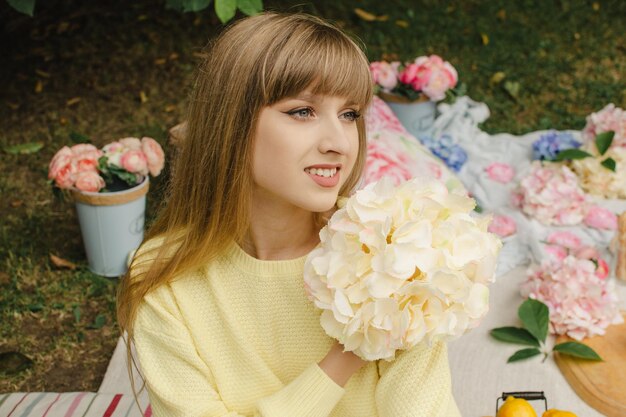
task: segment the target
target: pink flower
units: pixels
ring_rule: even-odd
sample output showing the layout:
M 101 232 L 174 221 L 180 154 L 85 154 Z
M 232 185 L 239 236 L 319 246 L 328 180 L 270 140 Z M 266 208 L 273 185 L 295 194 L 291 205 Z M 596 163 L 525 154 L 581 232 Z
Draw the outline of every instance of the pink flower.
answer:
M 558 245 L 570 250 L 576 250 L 580 248 L 582 244 L 580 238 L 576 235 L 570 232 L 564 231 L 557 231 L 559 232 L 554 232 L 549 235 L 546 240 L 549 244 Z
M 105 181 L 97 172 L 93 171 L 85 171 L 77 174 L 76 178 L 75 187 L 81 191 L 90 192 L 97 192 L 105 186 Z
M 373 82 L 379 85 L 389 92 L 391 90 L 397 85 L 398 79 L 397 69 L 394 69 L 394 67 L 388 63 L 384 61 L 377 62 L 372 62 L 370 65 L 370 71 L 372 75 Z
M 604 259 L 600 258 L 596 260 L 598 264 L 596 270 L 596 276 L 601 279 L 605 279 L 608 277 L 609 273 L 609 267 L 607 263 Z
M 77 174 L 77 170 L 76 163 L 72 161 L 59 169 L 55 177 L 55 182 L 58 187 L 67 189 L 71 188 L 74 184 L 75 180 L 75 175 Z
M 48 179 L 55 179 L 58 175 L 61 169 L 62 169 L 72 162 L 73 154 L 70 148 L 64 145 L 54 156 L 49 164 L 49 168 Z
M 580 223 L 583 219 L 589 204 L 587 196 L 581 188 L 575 174 L 566 166 L 543 165 L 538 161 L 534 161 L 528 174 L 520 182 L 519 188 L 513 192 L 514 201 L 519 204 L 523 212 L 545 224 L 570 225 Z
M 399 81 L 405 84 L 412 85 L 415 90 L 418 91 L 422 88 L 415 88 L 414 84 L 418 79 L 418 72 L 420 69 L 419 65 L 413 63 L 409 64 L 399 73 L 398 77 Z
M 582 132 L 583 139 L 588 142 L 594 142 L 597 134 L 609 131 L 615 132 L 611 148 L 616 147 L 626 147 L 626 111 L 618 107 L 611 103 L 598 112 L 590 114 L 587 118 L 587 123 Z
M 370 140 L 367 146 L 367 153 L 366 166 L 364 176 L 366 184 L 377 181 L 385 176 L 391 177 L 395 185 L 397 185 L 411 178 L 412 174 L 408 167 L 411 161 L 406 155 L 397 152 L 381 140 Z
M 561 263 L 568 255 L 568 250 L 562 246 L 556 245 L 546 245 L 544 249 L 550 260 L 556 263 Z
M 143 153 L 145 154 L 148 168 L 151 175 L 154 176 L 158 176 L 163 168 L 164 164 L 164 153 L 162 148 L 158 142 L 153 139 L 149 137 L 143 137 L 141 141 Z
M 98 161 L 94 159 L 88 158 L 83 158 L 85 159 L 80 159 L 77 163 L 77 171 L 79 172 L 92 171 L 97 172 L 98 170 Z
M 511 181 L 515 176 L 515 172 L 514 168 L 510 165 L 505 163 L 494 162 L 488 166 L 485 170 L 491 180 L 496 181 L 502 183 L 507 183 Z
M 494 215 L 493 219 L 488 228 L 488 231 L 497 235 L 501 237 L 506 237 L 512 235 L 516 233 L 516 223 L 514 219 L 508 216 L 502 215 Z
M 90 144 L 86 144 L 82 143 L 84 144 L 78 144 L 71 146 L 71 150 L 74 155 L 88 154 L 93 155 L 93 154 L 97 154 L 100 152 L 94 145 Z
M 584 218 L 584 223 L 588 226 L 594 228 L 600 229 L 615 230 L 618 228 L 618 222 L 617 215 L 609 210 L 599 206 L 593 205 L 588 209 L 587 213 Z
M 133 137 L 130 137 L 126 138 L 120 139 L 117 141 L 126 147 L 132 150 L 140 150 L 142 146 L 141 143 L 140 139 Z
M 120 160 L 121 168 L 122 168 L 132 173 L 137 173 L 143 175 L 147 175 L 149 171 L 148 172 L 148 167 L 146 157 L 141 150 L 133 150 L 131 149 L 122 154 Z

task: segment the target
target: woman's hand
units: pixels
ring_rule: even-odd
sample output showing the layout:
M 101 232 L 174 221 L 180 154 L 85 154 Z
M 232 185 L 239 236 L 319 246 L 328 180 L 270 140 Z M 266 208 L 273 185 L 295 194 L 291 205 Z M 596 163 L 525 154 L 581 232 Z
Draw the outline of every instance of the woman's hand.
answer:
M 367 363 L 367 362 L 351 352 L 343 352 L 343 347 L 339 342 L 335 342 L 325 357 L 318 364 L 321 369 L 336 383 L 343 388 L 351 376 Z

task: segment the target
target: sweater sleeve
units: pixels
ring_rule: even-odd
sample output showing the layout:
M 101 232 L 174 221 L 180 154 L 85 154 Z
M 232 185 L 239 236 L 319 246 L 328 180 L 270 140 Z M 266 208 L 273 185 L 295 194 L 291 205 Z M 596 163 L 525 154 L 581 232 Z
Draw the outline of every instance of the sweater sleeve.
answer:
M 400 352 L 392 362 L 378 361 L 380 378 L 375 391 L 375 398 L 379 417 L 461 417 L 451 392 L 451 380 L 447 355 L 447 347 L 445 343 L 439 341 L 430 347 L 422 343 L 407 351 Z
M 198 354 L 192 336 L 181 317 L 172 295 L 167 290 L 167 286 L 163 286 L 145 297 L 138 311 L 134 331 L 134 342 L 142 373 L 145 379 L 152 409 L 155 417 L 239 417 L 245 415 L 229 409 L 220 397 L 212 372 L 206 363 Z M 292 381 L 276 392 L 259 400 L 252 415 L 256 417 L 327 417 L 343 395 L 344 390 L 322 371 L 317 364 L 313 363 Z

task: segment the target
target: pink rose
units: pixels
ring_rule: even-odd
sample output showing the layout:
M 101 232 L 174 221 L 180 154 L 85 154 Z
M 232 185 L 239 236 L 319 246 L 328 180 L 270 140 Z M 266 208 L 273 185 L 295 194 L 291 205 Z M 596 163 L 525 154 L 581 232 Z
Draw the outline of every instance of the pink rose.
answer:
M 510 165 L 505 163 L 494 162 L 488 166 L 485 170 L 491 180 L 496 181 L 502 183 L 507 183 L 511 181 L 515 176 L 515 172 L 514 168 Z
M 418 74 L 419 66 L 413 63 L 409 64 L 399 73 L 398 78 L 400 82 L 411 85 L 417 80 Z
M 574 234 L 570 232 L 564 231 L 560 231 L 551 233 L 546 239 L 549 244 L 555 244 L 571 250 L 578 250 L 581 246 L 581 241 L 579 237 Z
M 140 139 L 133 137 L 130 137 L 126 138 L 120 139 L 117 141 L 126 147 L 132 150 L 140 150 L 142 146 L 141 143 Z
M 598 264 L 596 270 L 596 276 L 601 279 L 605 279 L 608 277 L 609 273 L 609 267 L 607 263 L 604 259 L 600 258 L 596 260 Z
M 617 215 L 605 208 L 598 206 L 594 205 L 589 208 L 584 218 L 584 222 L 587 226 L 598 229 L 616 230 L 618 227 L 618 222 Z
M 545 251 L 548 256 L 548 258 L 552 260 L 557 263 L 561 263 L 568 255 L 567 249 L 561 246 L 557 245 L 545 245 Z
M 384 61 L 379 62 L 372 62 L 370 65 L 370 69 L 372 76 L 373 82 L 379 85 L 388 91 L 392 90 L 397 84 L 397 71 L 388 63 Z
M 93 153 L 97 153 L 99 152 L 97 148 L 94 145 L 90 144 L 83 143 L 81 144 L 72 145 L 71 150 L 74 155 L 79 155 L 87 153 L 91 154 Z
M 64 145 L 54 156 L 49 164 L 49 168 L 48 179 L 55 179 L 58 175 L 61 169 L 63 169 L 66 165 L 70 164 L 72 160 L 73 154 L 70 148 Z
M 407 166 L 411 161 L 407 156 L 397 152 L 382 141 L 378 140 L 370 140 L 367 146 L 367 156 L 364 176 L 366 184 L 380 180 L 383 176 L 388 176 L 392 178 L 395 185 L 397 185 L 413 177 Z
M 105 182 L 101 176 L 97 172 L 93 171 L 85 171 L 77 174 L 76 178 L 75 187 L 81 191 L 90 192 L 97 192 L 105 186 Z
M 141 150 L 134 150 L 130 149 L 132 150 L 127 151 L 121 155 L 120 162 L 122 168 L 132 173 L 137 173 L 143 175 L 148 175 L 148 169 L 146 157 Z
M 148 167 L 149 171 L 152 176 L 158 176 L 163 168 L 164 164 L 164 153 L 162 148 L 158 142 L 151 138 L 147 137 L 143 137 L 141 140 L 142 145 L 142 149 L 146 157 Z
M 574 256 L 580 259 L 593 260 L 591 259 L 595 260 L 600 259 L 600 255 L 599 251 L 595 248 L 591 246 L 582 246 L 575 250 Z
M 77 168 L 75 162 L 71 162 L 59 169 L 55 178 L 55 182 L 58 187 L 67 189 L 71 188 L 74 184 L 75 180 L 75 176 L 77 172 Z
M 77 163 L 77 171 L 79 172 L 92 171 L 97 172 L 98 170 L 98 161 L 94 159 L 86 158 L 84 159 L 80 159 Z
M 123 151 L 125 147 L 123 144 L 117 141 L 115 141 L 108 144 L 103 147 L 103 152 L 106 154 L 118 153 Z
M 514 219 L 508 216 L 502 215 L 494 215 L 493 219 L 488 228 L 488 231 L 497 235 L 501 237 L 506 237 L 512 235 L 516 233 L 516 223 Z

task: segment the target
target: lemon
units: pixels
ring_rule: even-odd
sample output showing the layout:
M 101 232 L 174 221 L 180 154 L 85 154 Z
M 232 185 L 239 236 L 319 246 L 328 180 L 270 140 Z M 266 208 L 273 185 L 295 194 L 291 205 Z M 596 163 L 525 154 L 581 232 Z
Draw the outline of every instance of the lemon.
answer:
M 537 415 L 533 408 L 526 400 L 513 397 L 514 396 L 509 396 L 500 408 L 497 413 L 497 417 L 537 417 Z
M 550 409 L 543 413 L 542 417 L 578 417 L 573 413 L 568 411 L 564 411 L 556 409 Z

